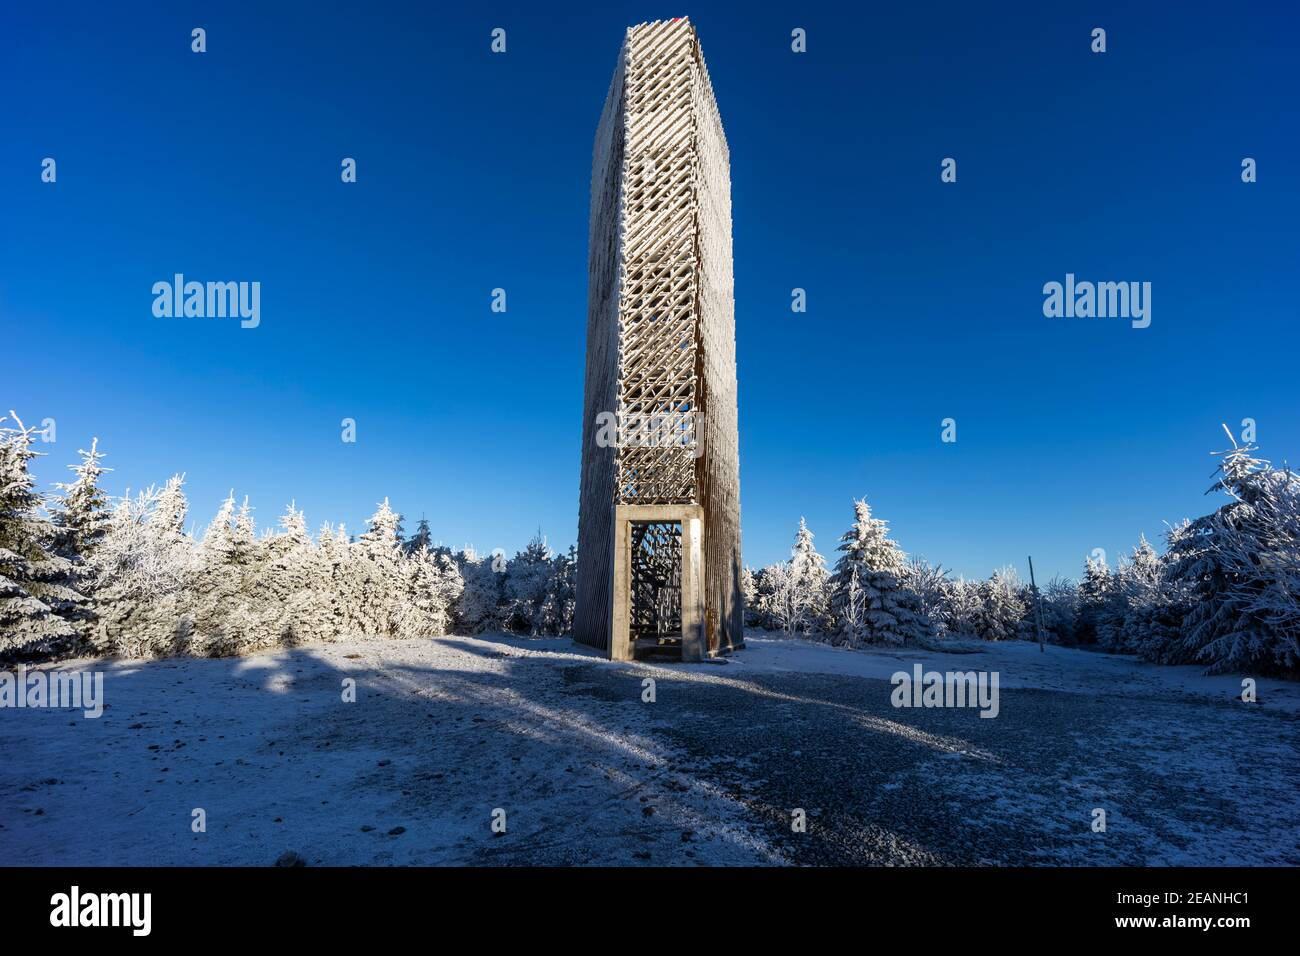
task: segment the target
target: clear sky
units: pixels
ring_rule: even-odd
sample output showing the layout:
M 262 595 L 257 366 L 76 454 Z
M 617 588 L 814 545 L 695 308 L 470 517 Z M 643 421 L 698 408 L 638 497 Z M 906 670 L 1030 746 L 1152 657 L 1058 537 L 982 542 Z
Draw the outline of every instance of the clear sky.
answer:
M 1265 457 L 1300 459 L 1296 396 L 1300 197 L 1300 17 L 1294 4 L 734 4 L 461 5 L 370 3 L 5 4 L 0 24 L 0 408 L 58 424 L 38 474 L 54 481 L 94 434 L 110 457 L 112 493 L 186 473 L 194 520 L 206 524 L 229 488 L 249 496 L 264 524 L 294 498 L 314 528 L 328 518 L 357 531 L 382 496 L 445 543 L 514 552 L 539 525 L 558 548 L 576 539 L 591 142 L 625 26 L 685 14 L 697 23 L 731 149 L 744 558 L 755 565 L 785 557 L 802 514 L 828 555 L 864 494 L 906 549 L 974 577 L 1033 553 L 1039 575 L 1076 574 L 1093 547 L 1114 555 L 1184 516 L 1202 513 L 1222 423 L 1254 418 Z M 192 279 L 260 281 L 261 325 L 246 330 L 234 319 L 155 318 L 151 286 L 179 272 Z M 1043 285 L 1070 272 L 1083 280 L 1152 282 L 1152 321 L 1043 317 Z M 340 182 L 341 158 L 357 159 L 358 182 Z M 488 50 L 493 27 L 508 31 L 505 55 Z M 191 28 L 207 29 L 207 53 L 191 53 Z M 1258 160 L 1258 183 L 1241 182 L 1242 158 Z M 791 313 L 792 288 L 807 289 L 807 313 Z M 1107 29 L 1107 53 L 1092 54 L 1090 31 Z M 957 183 L 939 181 L 944 157 L 957 159 Z M 790 52 L 793 28 L 807 29 L 807 53 Z M 42 158 L 57 160 L 57 183 L 41 183 Z M 507 313 L 489 311 L 494 287 L 507 290 Z M 356 444 L 340 441 L 342 418 L 357 420 Z M 943 418 L 957 420 L 957 442 L 940 442 Z

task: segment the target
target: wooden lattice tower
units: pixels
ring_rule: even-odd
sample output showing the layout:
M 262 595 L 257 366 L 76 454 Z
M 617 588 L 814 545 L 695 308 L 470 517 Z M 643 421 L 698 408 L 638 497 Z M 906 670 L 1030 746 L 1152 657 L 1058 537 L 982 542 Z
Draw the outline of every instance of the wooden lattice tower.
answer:
M 743 645 L 736 382 L 729 151 L 695 29 L 686 18 L 638 25 L 627 30 L 595 138 L 591 187 L 589 291 L 575 638 L 621 660 L 632 656 L 643 633 L 678 630 L 682 656 L 689 661 Z

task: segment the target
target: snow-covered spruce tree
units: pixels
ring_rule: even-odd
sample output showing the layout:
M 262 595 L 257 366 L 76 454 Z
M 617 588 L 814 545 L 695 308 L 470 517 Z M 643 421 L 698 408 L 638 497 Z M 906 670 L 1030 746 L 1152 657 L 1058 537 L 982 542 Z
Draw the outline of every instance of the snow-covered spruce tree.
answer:
M 73 482 L 54 484 L 60 492 L 53 502 L 52 517 L 56 532 L 56 546 L 64 556 L 76 561 L 87 561 L 107 533 L 107 527 L 111 516 L 108 507 L 108 496 L 99 483 L 101 476 L 108 471 L 101 463 L 105 456 L 98 451 L 96 437 L 92 442 L 90 450 L 78 450 L 83 459 L 77 464 L 68 466 L 76 476 Z
M 266 648 L 276 643 L 280 636 L 278 629 L 281 608 L 268 605 L 265 600 L 263 583 L 269 558 L 269 543 L 276 536 L 269 528 L 259 537 L 247 495 L 235 518 L 235 536 L 247 547 L 249 559 L 243 570 L 241 597 L 238 614 L 249 623 L 239 629 L 244 636 L 243 643 L 237 653 L 245 653 L 252 650 Z
M 831 607 L 842 632 L 846 626 L 844 613 L 848 598 L 849 585 L 855 569 L 867 603 L 866 622 L 860 633 L 846 632 L 846 637 L 854 642 L 904 644 L 927 640 L 933 635 L 932 627 L 922 613 L 917 596 L 905 587 L 900 580 L 906 555 L 889 536 L 885 522 L 873 517 L 865 500 L 855 501 L 855 521 L 842 537 L 838 550 L 842 552 L 831 581 L 832 592 Z
M 1260 481 L 1267 485 L 1267 491 L 1257 497 L 1248 516 L 1220 544 L 1224 559 L 1236 579 L 1230 593 L 1247 614 L 1260 623 L 1265 642 L 1261 646 L 1234 645 L 1223 648 L 1227 667 L 1246 668 L 1292 673 L 1300 672 L 1300 480 L 1287 469 L 1271 469 Z M 1218 649 L 1210 646 L 1210 655 L 1216 654 Z
M 1022 623 L 1025 619 L 1027 608 L 1021 596 L 1018 578 L 1013 569 L 1004 568 L 997 571 L 979 586 L 980 605 L 976 611 L 974 623 L 975 634 L 981 639 L 991 641 L 1003 641 L 1022 637 Z
M 77 630 L 80 648 L 92 648 L 95 615 L 94 604 L 97 585 L 93 556 L 107 533 L 110 517 L 107 495 L 99 484 L 100 477 L 108 470 L 100 464 L 104 456 L 97 451 L 97 439 L 93 439 L 90 450 L 78 450 L 82 458 L 80 464 L 68 466 L 76 476 L 74 481 L 54 485 L 59 491 L 51 508 L 54 528 L 53 547 L 55 554 L 69 562 L 68 571 L 60 582 L 81 598 L 59 611 Z
M 753 615 L 756 625 L 766 630 L 772 630 L 778 626 L 775 621 L 773 612 L 774 592 L 774 583 L 770 569 L 775 566 L 761 568 L 754 572 L 754 582 L 755 592 L 753 608 Z
M 185 522 L 188 515 L 188 502 L 183 490 L 184 482 L 184 474 L 174 474 L 157 494 L 148 516 L 148 524 L 158 539 L 175 544 L 183 542 L 188 546 L 192 546 L 185 529 Z
M 1112 652 L 1123 652 L 1129 648 L 1126 630 L 1131 579 L 1131 573 L 1127 563 L 1121 556 L 1114 571 L 1110 573 L 1106 588 L 1094 610 L 1093 619 L 1096 646 L 1101 650 Z
M 84 597 L 64 583 L 72 576 L 72 562 L 52 552 L 56 528 L 40 514 L 41 496 L 37 493 L 28 463 L 39 454 L 31 448 L 35 430 L 25 427 L 16 414 L 10 411 L 16 427 L 0 427 L 0 660 L 36 660 L 71 650 L 78 635 L 72 624 L 57 613 L 84 604 Z
M 743 625 L 747 628 L 760 626 L 760 617 L 758 605 L 758 591 L 755 573 L 748 565 L 742 568 L 740 585 L 744 609 Z
M 1166 533 L 1166 554 L 1159 562 L 1156 575 L 1149 581 L 1139 581 L 1130 599 L 1130 642 L 1134 651 L 1146 660 L 1158 663 L 1187 663 L 1187 655 L 1180 645 L 1182 624 L 1189 610 L 1190 588 L 1186 583 L 1174 580 L 1170 573 L 1171 555 L 1181 554 L 1186 547 L 1184 540 L 1190 532 L 1190 522 L 1184 520 L 1181 524 L 1170 527 Z
M 1294 625 L 1296 595 L 1287 591 L 1287 575 L 1278 571 L 1294 562 L 1298 542 L 1291 537 L 1284 517 L 1295 505 L 1290 499 L 1300 493 L 1297 477 L 1253 456 L 1253 445 L 1238 446 L 1233 438 L 1233 448 L 1223 453 L 1216 482 L 1209 492 L 1225 492 L 1231 499 L 1211 514 L 1192 521 L 1178 543 L 1170 542 L 1169 580 L 1187 588 L 1188 607 L 1175 657 L 1205 663 L 1210 674 L 1240 669 L 1261 672 L 1291 672 L 1300 667 L 1300 650 Z
M 1128 566 L 1131 570 L 1131 577 L 1140 581 L 1152 581 L 1159 575 L 1160 557 L 1151 544 L 1146 540 L 1145 535 L 1140 535 L 1139 543 L 1135 546 L 1129 559 Z
M 275 643 L 290 647 L 333 638 L 331 608 L 328 594 L 322 594 L 322 567 L 307 528 L 304 513 L 291 502 L 279 520 L 280 532 L 264 539 L 265 559 L 252 583 L 252 606 L 262 609 L 263 627 L 258 636 L 258 646 L 266 646 Z
M 349 571 L 355 580 L 358 593 L 355 619 L 363 633 L 384 636 L 396 636 L 402 617 L 407 582 L 402 563 L 402 553 L 399 533 L 401 517 L 393 511 L 386 497 L 368 521 L 368 529 L 349 550 L 353 557 Z
M 337 634 L 351 636 L 373 632 L 373 625 L 365 601 L 370 579 L 371 569 L 362 557 L 359 545 L 348 533 L 343 522 L 335 528 L 330 548 L 336 561 L 332 578 L 333 588 L 332 604 L 336 612 Z
M 513 633 L 536 635 L 542 633 L 544 624 L 543 612 L 551 570 L 551 553 L 544 537 L 539 530 L 523 549 L 507 562 L 504 589 L 506 603 L 504 621 L 506 629 Z
M 317 534 L 317 546 L 313 553 L 312 587 L 315 597 L 316 609 L 320 616 L 323 639 L 330 640 L 346 634 L 349 622 L 343 599 L 343 579 L 347 572 L 348 550 L 346 539 L 341 541 L 332 525 L 326 521 Z
M 1097 610 L 1096 623 L 1097 643 L 1103 649 L 1114 652 L 1131 652 L 1136 650 L 1135 633 L 1136 615 L 1134 601 L 1152 593 L 1151 589 L 1161 574 L 1160 558 L 1143 535 L 1127 561 L 1122 560 L 1111 577 L 1101 605 Z
M 205 530 L 197 551 L 195 567 L 186 580 L 183 602 L 193 627 L 185 649 L 200 654 L 210 653 L 214 656 L 225 656 L 238 652 L 237 641 L 225 630 L 225 620 L 241 595 L 243 558 L 234 533 L 235 498 L 232 491 Z
M 183 476 L 176 475 L 160 490 L 153 486 L 133 497 L 128 493 L 114 505 L 105 535 L 91 559 L 97 584 L 95 595 L 95 624 L 91 642 L 97 653 L 114 653 L 134 658 L 174 653 L 187 649 L 192 630 L 192 618 L 182 588 L 196 568 L 197 557 L 192 540 L 183 530 L 188 507 L 183 490 Z
M 236 511 L 233 492 L 223 503 L 218 513 L 206 530 L 198 551 L 197 567 L 187 580 L 185 602 L 187 611 L 192 610 L 193 631 L 188 649 L 197 654 L 217 657 L 232 656 L 266 645 L 274 631 L 266 612 L 256 606 L 256 584 L 261 572 L 265 545 L 257 540 L 248 500 Z
M 147 515 L 145 541 L 148 559 L 154 566 L 154 580 L 150 581 L 150 598 L 144 602 L 146 622 L 138 637 L 143 650 L 150 654 L 178 653 L 192 651 L 191 642 L 194 631 L 194 607 L 187 584 L 200 567 L 199 545 L 185 527 L 189 506 L 184 491 L 184 474 L 173 474 L 157 494 Z
M 422 548 L 431 551 L 435 550 L 428 521 L 422 517 L 418 523 L 416 531 L 411 537 L 404 542 L 403 549 L 408 556 L 414 554 Z
M 405 579 L 406 598 L 398 625 L 397 636 L 407 638 L 439 636 L 448 632 L 451 619 L 451 610 L 463 591 L 463 583 L 460 572 L 454 561 L 446 555 L 432 551 L 422 544 L 402 560 L 402 569 Z
M 983 608 L 983 601 L 980 591 L 980 582 L 959 577 L 948 581 L 944 589 L 944 611 L 943 616 L 948 636 L 973 639 L 976 635 L 978 620 Z
M 1078 598 L 1076 639 L 1079 644 L 1096 644 L 1098 639 L 1098 626 L 1101 615 L 1108 602 L 1112 584 L 1110 571 L 1103 558 L 1094 559 L 1090 556 L 1086 561 L 1084 573 L 1078 587 Z
M 558 554 L 552 559 L 545 600 L 542 609 L 543 633 L 558 635 L 571 634 L 576 606 L 576 576 L 577 558 L 576 547 L 571 545 L 567 554 Z
M 792 624 L 794 629 L 806 634 L 816 631 L 829 631 L 834 629 L 834 620 L 830 614 L 829 575 L 824 557 L 815 549 L 813 533 L 807 528 L 805 519 L 801 517 L 789 564 L 790 568 L 791 588 L 794 598 L 793 617 Z
M 466 548 L 455 557 L 463 582 L 463 591 L 455 607 L 454 619 L 459 629 L 465 633 L 474 634 L 497 630 L 502 626 L 502 607 L 504 599 L 505 560 L 494 555 L 481 559 L 472 548 Z

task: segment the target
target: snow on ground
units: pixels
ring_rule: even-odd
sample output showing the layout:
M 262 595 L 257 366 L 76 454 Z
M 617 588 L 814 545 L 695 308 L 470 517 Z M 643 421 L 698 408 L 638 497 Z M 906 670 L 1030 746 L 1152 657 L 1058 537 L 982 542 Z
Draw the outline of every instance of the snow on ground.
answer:
M 955 646 L 956 651 L 850 650 L 753 633 L 747 648 L 724 661 L 690 665 L 614 664 L 565 639 L 440 637 L 422 642 L 356 639 L 235 659 L 63 663 L 58 669 L 103 669 L 107 707 L 97 721 L 63 709 L 0 709 L 0 861 L 17 865 L 268 864 L 292 850 L 313 865 L 388 864 L 1034 864 L 1300 864 L 1299 686 L 1261 680 L 1258 705 L 1240 702 L 1240 677 L 1204 677 L 1194 668 L 1154 667 L 1124 657 L 1022 643 Z M 999 717 L 982 720 L 975 709 L 895 709 L 888 677 L 919 662 L 927 670 L 998 670 L 1002 688 Z M 808 833 L 790 831 L 793 808 L 807 810 Z M 1090 828 L 1097 807 L 1108 811 L 1105 834 Z M 206 811 L 206 833 L 190 830 L 195 808 Z M 356 703 L 341 700 L 346 678 L 357 681 Z M 490 829 L 497 808 L 506 811 L 506 834 Z M 642 702 L 644 678 L 655 678 L 655 702 Z
M 1129 655 L 1109 654 L 1050 645 L 1019 641 L 999 643 L 951 641 L 952 651 L 930 651 L 899 648 L 847 649 L 805 640 L 774 637 L 752 632 L 747 635 L 748 647 L 762 649 L 760 654 L 736 654 L 731 660 L 745 673 L 760 673 L 797 671 L 886 679 L 899 670 L 910 672 L 914 663 L 921 663 L 926 671 L 997 670 L 1002 687 L 1038 688 L 1087 693 L 1107 692 L 1140 695 L 1187 694 L 1219 700 L 1239 699 L 1242 692 L 1242 675 L 1205 675 L 1203 666 L 1173 666 L 1150 664 Z M 1257 695 L 1271 707 L 1300 713 L 1300 683 L 1256 677 Z

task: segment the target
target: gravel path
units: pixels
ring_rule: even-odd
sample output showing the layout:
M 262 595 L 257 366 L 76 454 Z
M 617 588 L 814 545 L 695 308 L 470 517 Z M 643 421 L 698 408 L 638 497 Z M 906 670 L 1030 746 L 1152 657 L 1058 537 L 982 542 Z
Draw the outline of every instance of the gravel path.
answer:
M 886 681 L 818 674 L 792 674 L 755 677 L 750 688 L 694 688 L 661 732 L 688 757 L 683 768 L 709 777 L 763 820 L 763 836 L 792 862 L 802 864 L 1084 864 L 1091 865 L 1228 864 L 1300 864 L 1300 724 L 1294 714 L 1272 714 L 1238 704 L 1190 699 L 1139 699 L 1027 689 L 1003 690 L 997 719 L 981 719 L 973 709 L 893 709 Z M 805 808 L 810 824 L 807 834 L 792 834 L 790 809 Z M 1106 810 L 1106 832 L 1092 831 L 1094 807 Z

